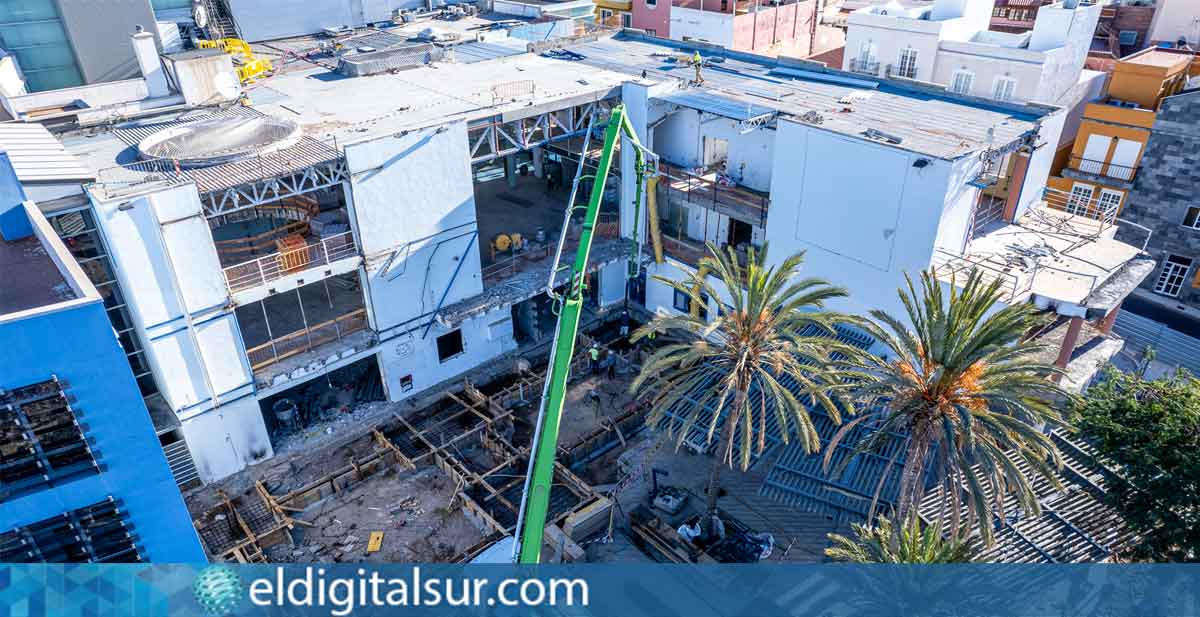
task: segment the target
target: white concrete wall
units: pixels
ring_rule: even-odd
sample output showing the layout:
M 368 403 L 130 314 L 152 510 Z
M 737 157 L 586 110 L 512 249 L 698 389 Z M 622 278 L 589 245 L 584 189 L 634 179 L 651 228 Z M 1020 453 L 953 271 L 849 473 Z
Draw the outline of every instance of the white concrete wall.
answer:
M 938 237 L 948 192 L 958 208 L 968 197 L 947 187 L 954 170 L 950 162 L 931 159 L 921 168 L 912 166 L 921 155 L 844 136 L 782 119 L 777 130 L 772 201 L 766 232 L 772 262 L 802 249 L 807 252 L 804 272 L 850 288 L 853 297 L 839 307 L 858 312 L 871 308 L 898 309 L 895 290 L 902 281 L 904 272 L 915 273 L 929 266 Z
M 502 354 L 516 349 L 512 323 L 511 305 L 504 304 L 488 312 L 469 318 L 455 328 L 447 328 L 436 322 L 425 337 L 423 328 L 394 337 L 381 344 L 378 356 L 389 398 L 394 401 L 417 394 L 443 381 L 454 378 L 467 371 L 495 359 Z M 463 343 L 463 353 L 443 361 L 439 361 L 436 338 L 461 328 Z M 412 387 L 407 391 L 401 386 L 406 377 L 412 377 Z
M 324 28 L 345 25 L 359 28 L 365 24 L 388 20 L 394 11 L 401 8 L 415 8 L 424 6 L 423 0 L 227 0 L 230 10 L 243 38 L 253 42 L 316 33 Z
M 1059 110 L 1044 117 L 1039 128 L 1038 141 L 1039 147 L 1031 154 L 1026 177 L 1024 181 L 1015 216 L 1019 219 L 1026 211 L 1043 197 L 1049 175 L 1068 114 L 1066 110 Z
M 593 279 L 599 283 L 599 301 L 601 307 L 607 307 L 619 303 L 625 299 L 628 263 L 623 261 L 617 261 L 602 267 L 597 274 L 593 275 Z
M 725 171 L 743 185 L 755 190 L 766 191 L 770 190 L 773 162 L 774 130 L 760 129 L 744 134 L 737 132 L 738 123 L 732 120 L 703 114 L 696 110 L 685 109 L 674 113 L 653 130 L 654 151 L 666 160 L 685 167 L 693 167 L 701 164 L 703 142 L 704 138 L 723 139 L 728 142 L 728 147 Z
M 346 146 L 346 158 L 352 176 L 350 208 L 352 223 L 366 260 L 367 286 L 373 326 L 383 339 L 429 320 L 442 297 L 446 305 L 482 292 L 482 286 L 474 199 L 465 122 L 457 122 L 397 136 L 389 136 Z
M 873 15 L 874 21 L 881 19 L 887 20 L 879 25 L 869 25 L 865 23 L 859 23 L 854 19 L 859 14 L 852 14 L 846 37 L 846 44 L 843 60 L 843 70 L 851 69 L 851 60 L 859 60 L 863 44 L 869 42 L 875 46 L 875 59 L 880 65 L 879 70 L 881 75 L 889 64 L 898 69 L 900 53 L 902 49 L 911 48 L 917 50 L 917 68 L 916 79 L 923 81 L 931 81 L 936 60 L 940 35 L 940 24 L 936 22 L 920 21 L 901 18 L 879 18 Z
M 206 413 L 197 415 L 182 421 L 181 428 L 201 480 L 206 483 L 220 480 L 243 469 L 249 464 L 270 458 L 273 454 L 258 402 L 254 397 L 246 397 Z
M 733 37 L 734 15 L 717 11 L 704 11 L 676 6 L 671 6 L 669 31 L 671 38 L 675 40 L 701 40 L 727 47 L 733 47 Z
M 229 301 L 222 270 L 194 186 L 184 185 L 125 200 L 105 202 L 93 198 L 94 209 L 117 272 L 131 316 L 145 345 L 145 354 L 163 396 L 182 421 L 196 427 L 225 426 L 219 438 L 208 438 L 188 445 L 198 463 L 206 461 L 202 477 L 207 481 L 222 478 L 272 454 L 265 425 L 254 401 L 252 375 L 236 320 L 228 305 Z
M 1193 46 L 1200 44 L 1200 4 L 1193 0 L 1157 0 L 1155 12 L 1149 34 L 1149 41 L 1162 41 L 1174 43 L 1180 38 L 1184 38 Z
M 969 95 L 987 98 L 993 98 L 996 79 L 1002 76 L 1012 78 L 1017 82 L 1013 100 L 1020 102 L 1040 100 L 1043 75 L 1042 55 L 1020 49 L 1012 49 L 991 45 L 968 43 L 943 43 L 938 53 L 936 67 L 931 76 L 930 81 L 950 88 L 953 83 L 955 71 L 964 70 L 975 74 Z
M 962 254 L 968 241 L 967 237 L 973 212 L 980 196 L 980 189 L 967 184 L 979 174 L 983 166 L 982 161 L 977 157 L 968 156 L 955 161 L 951 165 L 951 172 L 947 185 L 948 191 L 945 198 L 945 204 L 938 225 L 935 247 L 952 254 Z

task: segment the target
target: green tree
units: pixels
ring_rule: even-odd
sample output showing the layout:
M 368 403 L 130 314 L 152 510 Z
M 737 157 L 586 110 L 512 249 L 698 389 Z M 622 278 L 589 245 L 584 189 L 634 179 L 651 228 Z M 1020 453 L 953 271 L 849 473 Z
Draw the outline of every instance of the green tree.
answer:
M 1164 380 L 1144 380 L 1139 376 L 1122 374 L 1110 369 L 1102 382 L 1088 389 L 1086 398 L 1076 402 L 1073 417 L 1078 432 L 1095 444 L 1103 461 L 1115 471 L 1108 479 L 1108 498 L 1140 538 L 1132 556 L 1137 558 L 1182 562 L 1200 562 L 1200 380 L 1183 373 Z
M 847 296 L 847 291 L 819 279 L 798 277 L 804 254 L 793 255 L 774 268 L 765 266 L 766 249 L 750 249 L 744 267 L 731 247 L 725 254 L 709 243 L 707 256 L 701 259 L 698 270 L 683 281 L 654 277 L 689 297 L 694 308 L 709 298 L 718 299 L 721 309 L 716 315 L 703 315 L 698 309 L 682 315 L 658 316 L 632 334 L 633 342 L 655 333 L 670 333 L 673 340 L 659 346 L 645 363 L 630 390 L 651 402 L 647 422 L 657 427 L 670 411 L 683 417 L 681 426 L 669 422 L 678 446 L 701 418 L 706 406 L 726 413 L 711 466 L 707 489 L 707 513 L 702 525 L 709 532 L 719 492 L 721 468 L 734 463 L 735 433 L 740 436 L 740 467 L 748 467 L 752 452 L 764 451 L 768 414 L 774 414 L 785 443 L 794 435 L 810 453 L 819 450 L 819 437 L 804 403 L 814 400 L 836 423 L 841 421 L 841 405 L 825 393 L 840 377 L 831 368 L 831 352 L 849 352 L 851 347 L 831 337 L 834 325 L 850 318 L 823 310 L 826 301 Z M 706 443 L 712 443 L 722 413 L 715 413 L 699 426 L 707 432 Z M 789 381 L 799 385 L 799 397 L 785 386 Z M 721 283 L 719 292 L 706 275 L 710 272 Z
M 903 459 L 896 508 L 898 520 L 905 520 L 926 489 L 926 468 L 934 473 L 950 511 L 950 531 L 959 532 L 964 501 L 969 519 L 977 520 L 985 541 L 991 542 L 991 511 L 1011 494 L 1030 515 L 1040 511 L 1027 476 L 1006 454 L 1021 457 L 1032 471 L 1056 483 L 1054 469 L 1062 463 L 1056 447 L 1041 428 L 1062 418 L 1052 402 L 1067 396 L 1050 378 L 1061 371 L 1036 359 L 1045 347 L 1025 337 L 1040 320 L 1030 303 L 995 308 L 1001 297 L 1000 280 L 988 284 L 976 270 L 970 274 L 961 289 L 952 283 L 947 294 L 931 269 L 921 274 L 919 291 L 909 276 L 899 294 L 911 327 L 885 311 L 873 310 L 866 328 L 885 350 L 884 354 L 860 353 L 849 355 L 843 363 L 852 376 L 840 388 L 855 395 L 861 414 L 841 427 L 826 447 L 825 463 L 827 470 L 834 450 L 858 426 L 872 427 L 853 445 L 858 452 L 879 451 L 895 434 L 906 435 L 905 444 L 889 459 L 869 510 L 873 513 L 885 482 L 901 455 Z
M 969 543 L 955 535 L 944 536 L 940 525 L 930 525 L 922 529 L 917 516 L 910 516 L 907 524 L 897 527 L 886 517 L 880 516 L 871 524 L 852 523 L 853 539 L 837 534 L 827 534 L 832 545 L 825 550 L 825 555 L 836 561 L 855 563 L 906 564 L 966 563 L 971 561 L 976 551 Z

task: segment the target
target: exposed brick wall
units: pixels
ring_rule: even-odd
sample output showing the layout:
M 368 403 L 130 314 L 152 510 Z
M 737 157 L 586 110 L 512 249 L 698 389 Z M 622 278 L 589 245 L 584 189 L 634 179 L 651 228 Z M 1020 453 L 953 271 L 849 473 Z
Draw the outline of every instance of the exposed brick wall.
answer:
M 1200 91 L 1169 97 L 1164 100 L 1140 165 L 1127 207 L 1123 211 L 1121 217 L 1149 228 L 1153 231 L 1147 250 L 1160 264 L 1160 268 L 1145 280 L 1141 286 L 1151 291 L 1158 280 L 1162 262 L 1171 254 L 1191 258 L 1193 262 L 1177 300 L 1200 309 L 1200 288 L 1192 287 L 1200 261 L 1200 230 L 1182 226 L 1188 208 L 1200 206 L 1200 121 Z M 1118 237 L 1123 240 L 1140 244 L 1145 232 L 1122 228 Z

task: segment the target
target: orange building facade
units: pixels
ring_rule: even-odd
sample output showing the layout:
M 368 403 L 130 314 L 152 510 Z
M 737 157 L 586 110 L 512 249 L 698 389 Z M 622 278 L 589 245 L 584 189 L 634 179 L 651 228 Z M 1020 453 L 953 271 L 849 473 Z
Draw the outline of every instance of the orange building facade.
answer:
M 1136 176 L 1162 99 L 1184 90 L 1189 76 L 1200 74 L 1200 65 L 1193 52 L 1170 49 L 1150 48 L 1123 58 L 1115 64 L 1104 100 L 1087 105 L 1072 148 L 1060 154 L 1048 183 L 1047 202 L 1051 206 L 1071 213 L 1109 222 L 1115 221 L 1124 207 Z

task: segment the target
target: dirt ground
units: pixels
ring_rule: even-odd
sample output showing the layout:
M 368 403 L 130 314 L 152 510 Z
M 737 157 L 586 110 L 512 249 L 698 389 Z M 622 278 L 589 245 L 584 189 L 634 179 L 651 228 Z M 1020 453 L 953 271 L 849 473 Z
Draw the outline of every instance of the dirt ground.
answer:
M 454 488 L 440 471 L 432 466 L 398 473 L 393 470 L 375 476 L 351 490 L 325 499 L 296 514 L 296 518 L 313 523 L 313 527 L 299 526 L 293 534 L 296 546 L 280 544 L 266 551 L 270 562 L 444 562 L 481 541 L 486 535 L 452 503 Z M 368 541 L 372 532 L 384 532 L 381 550 L 368 552 Z

